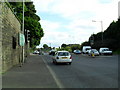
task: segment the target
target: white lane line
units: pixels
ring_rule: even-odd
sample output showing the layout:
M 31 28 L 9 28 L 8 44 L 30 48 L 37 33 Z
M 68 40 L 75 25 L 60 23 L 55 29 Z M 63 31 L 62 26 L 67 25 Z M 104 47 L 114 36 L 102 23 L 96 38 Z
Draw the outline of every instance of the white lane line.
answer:
M 101 56 L 95 56 L 100 58 L 101 57 L 114 57 L 112 56 L 103 56 L 99 55 Z M 89 57 L 90 57 L 92 56 L 82 54 L 82 56 Z
M 55 73 L 54 72 L 50 67 L 51 66 L 47 65 L 47 61 L 46 63 L 45 59 L 42 58 L 44 57 L 41 57 L 43 61 L 47 67 L 54 79 L 56 83 L 59 88 L 64 88 L 64 87 L 57 78 Z

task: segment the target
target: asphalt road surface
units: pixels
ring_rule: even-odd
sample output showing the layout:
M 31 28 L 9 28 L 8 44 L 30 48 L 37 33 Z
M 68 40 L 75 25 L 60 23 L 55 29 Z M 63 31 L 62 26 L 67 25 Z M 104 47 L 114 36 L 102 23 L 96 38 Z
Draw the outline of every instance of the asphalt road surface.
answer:
M 40 56 L 45 63 L 55 80 L 59 88 L 118 88 L 118 57 L 117 55 L 109 56 L 97 56 L 94 58 L 91 57 L 86 55 L 78 55 L 72 54 L 73 61 L 71 65 L 64 64 L 60 64 L 56 65 L 52 63 L 52 57 L 54 56 L 46 55 Z
M 7 72 L 2 75 L 2 84 L 3 88 L 118 88 L 118 57 L 117 55 L 109 56 L 98 56 L 94 58 L 91 57 L 86 55 L 78 55 L 72 54 L 73 61 L 71 65 L 67 64 L 60 64 L 56 65 L 52 63 L 52 56 L 46 54 L 44 55 L 32 55 L 27 58 L 27 62 L 21 67 L 15 66 L 17 67 L 14 67 Z

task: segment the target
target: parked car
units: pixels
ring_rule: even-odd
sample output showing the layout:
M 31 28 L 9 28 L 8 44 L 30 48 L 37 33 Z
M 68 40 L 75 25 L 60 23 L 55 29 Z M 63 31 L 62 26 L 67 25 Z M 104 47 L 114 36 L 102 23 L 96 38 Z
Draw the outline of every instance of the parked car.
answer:
M 74 50 L 74 54 L 80 54 L 83 53 L 79 50 Z
M 103 55 L 112 55 L 112 51 L 110 50 L 108 49 L 110 48 L 100 48 L 99 51 L 100 54 Z
M 57 64 L 58 63 L 67 63 L 71 64 L 72 62 L 72 58 L 71 54 L 67 51 L 57 51 L 54 57 L 53 58 L 53 63 Z
M 91 46 L 83 46 L 82 51 L 83 54 L 88 54 L 88 52 L 91 48 Z
M 39 54 L 39 51 L 36 50 L 32 53 L 35 54 Z
M 90 51 L 89 49 L 88 55 L 91 56 L 92 56 L 93 53 L 95 56 L 99 56 L 99 52 L 95 49 L 91 49 Z

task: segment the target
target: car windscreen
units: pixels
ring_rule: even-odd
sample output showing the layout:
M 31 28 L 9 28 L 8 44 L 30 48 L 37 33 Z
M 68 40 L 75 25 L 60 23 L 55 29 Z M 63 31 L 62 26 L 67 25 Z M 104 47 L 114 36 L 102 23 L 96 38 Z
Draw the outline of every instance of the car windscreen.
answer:
M 109 49 L 104 49 L 104 51 L 109 51 Z
M 92 49 L 90 48 L 86 48 L 86 51 Z
M 69 53 L 67 52 L 60 52 L 59 51 L 58 56 L 69 56 Z
M 97 52 L 97 50 L 95 49 L 92 50 L 95 52 Z

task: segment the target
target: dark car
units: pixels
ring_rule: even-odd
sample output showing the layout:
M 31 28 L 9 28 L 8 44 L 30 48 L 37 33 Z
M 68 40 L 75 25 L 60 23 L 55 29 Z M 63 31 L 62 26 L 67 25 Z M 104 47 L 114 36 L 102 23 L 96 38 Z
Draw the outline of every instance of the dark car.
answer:
M 55 50 L 51 50 L 50 52 L 49 50 L 49 55 L 53 55 L 54 56 L 56 51 Z
M 74 54 L 80 54 L 83 53 L 79 50 L 74 50 Z

